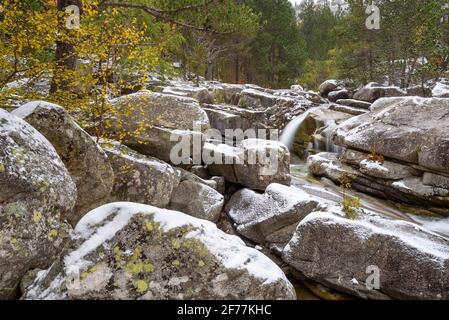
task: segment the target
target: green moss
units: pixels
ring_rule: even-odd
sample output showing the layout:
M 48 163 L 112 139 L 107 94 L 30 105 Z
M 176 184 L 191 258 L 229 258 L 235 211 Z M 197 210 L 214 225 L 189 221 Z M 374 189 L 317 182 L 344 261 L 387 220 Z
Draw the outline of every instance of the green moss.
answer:
M 152 263 L 148 262 L 144 264 L 143 267 L 144 272 L 149 273 L 153 273 L 155 269 L 154 265 Z
M 126 264 L 126 271 L 131 274 L 136 275 L 134 274 L 139 274 L 143 269 L 143 263 L 139 261 L 133 262 L 135 261 L 131 261 Z
M 6 170 L 5 166 L 4 165 L 0 163 L 0 173 L 4 173 Z
M 175 239 L 173 240 L 172 241 L 172 246 L 174 250 L 179 250 L 181 246 L 181 244 L 179 240 Z
M 136 283 L 136 288 L 137 292 L 142 293 L 146 292 L 148 289 L 148 283 L 144 280 L 138 280 Z
M 42 215 L 39 211 L 35 210 L 33 212 L 33 220 L 35 223 L 39 223 L 42 219 Z
M 49 233 L 47 238 L 48 238 L 49 241 L 53 241 L 58 235 L 58 231 L 56 229 L 52 229 Z

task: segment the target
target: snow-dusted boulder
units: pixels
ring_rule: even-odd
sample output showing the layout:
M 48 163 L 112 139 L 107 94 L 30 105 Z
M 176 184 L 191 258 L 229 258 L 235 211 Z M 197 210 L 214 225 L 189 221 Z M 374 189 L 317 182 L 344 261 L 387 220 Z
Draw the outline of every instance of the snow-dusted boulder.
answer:
M 397 87 L 392 86 L 388 87 L 383 86 L 377 83 L 372 82 L 360 89 L 355 93 L 353 97 L 355 100 L 359 100 L 368 102 L 372 103 L 381 98 L 386 97 L 395 97 L 406 96 L 407 92 Z
M 217 222 L 220 216 L 224 203 L 224 196 L 214 189 L 207 185 L 196 181 L 188 180 L 184 180 L 175 188 L 172 194 L 169 209 L 176 210 L 201 219 Z
M 182 213 L 134 203 L 112 203 L 96 209 L 85 216 L 76 227 L 72 244 L 65 254 L 46 271 L 40 272 L 31 286 L 26 289 L 23 299 L 181 299 L 295 299 L 294 289 L 280 268 L 273 262 L 257 250 L 248 247 L 237 237 L 228 235 L 217 229 L 213 223 L 188 216 Z
M 76 186 L 54 148 L 45 137 L 23 120 L 0 109 L 0 284 L 0 299 L 13 298 L 16 293 L 20 279 L 29 269 L 47 267 L 51 261 L 58 255 L 71 228 L 68 224 L 64 222 L 64 217 L 70 216 L 76 200 Z
M 388 98 L 382 99 L 373 104 L 370 113 L 352 118 L 344 122 L 336 129 L 334 142 L 344 147 L 370 152 L 375 152 L 389 158 L 416 164 L 429 169 L 449 173 L 449 100 L 436 98 L 400 97 L 402 98 Z
M 170 153 L 172 149 L 178 142 L 171 139 L 173 133 L 177 136 L 192 139 L 193 135 L 198 134 L 210 127 L 209 120 L 204 110 L 202 110 L 197 100 L 191 98 L 147 91 L 141 91 L 137 93 L 117 98 L 111 102 L 115 111 L 110 115 L 109 124 L 105 129 L 109 138 L 121 141 L 128 146 L 143 154 L 155 157 L 165 161 L 170 161 Z
M 113 191 L 107 202 L 122 201 L 128 201 L 142 203 L 164 208 L 169 204 L 171 195 L 174 189 L 179 183 L 180 178 L 178 172 L 170 165 L 158 159 L 145 156 L 138 153 L 115 141 L 109 140 L 101 140 L 100 143 L 108 156 L 115 175 Z
M 84 214 L 96 207 L 109 196 L 112 189 L 114 178 L 113 172 L 106 155 L 89 134 L 76 124 L 73 119 L 63 107 L 48 102 L 40 101 L 36 101 L 25 104 L 12 113 L 21 118 L 30 124 L 47 138 L 55 148 L 64 163 L 77 187 L 77 202 L 72 214 L 67 217 L 71 224 L 75 225 Z
M 364 298 L 373 299 L 449 299 L 449 240 L 405 221 L 391 220 L 374 215 L 362 214 L 355 220 L 346 219 L 338 206 L 324 212 L 314 212 L 301 221 L 294 236 L 283 252 L 283 259 L 304 276 L 335 289 Z
M 278 184 L 270 184 L 263 195 L 248 189 L 243 189 L 234 194 L 226 206 L 226 210 L 230 218 L 234 221 L 237 226 L 237 231 L 247 238 L 259 244 L 278 247 L 282 249 L 291 238 L 299 221 L 300 221 L 318 206 L 318 201 L 315 200 L 305 192 L 295 187 L 290 187 Z
M 290 170 L 290 154 L 288 148 L 280 142 L 257 139 L 248 139 L 243 141 L 236 147 L 232 147 L 224 144 L 216 145 L 209 143 L 205 143 L 204 150 L 205 154 L 212 156 L 214 161 L 208 165 L 208 170 L 212 175 L 225 177 L 226 181 L 240 184 L 249 188 L 259 190 L 264 190 L 270 183 L 277 183 L 289 185 L 291 181 Z M 221 159 L 218 164 L 217 159 Z

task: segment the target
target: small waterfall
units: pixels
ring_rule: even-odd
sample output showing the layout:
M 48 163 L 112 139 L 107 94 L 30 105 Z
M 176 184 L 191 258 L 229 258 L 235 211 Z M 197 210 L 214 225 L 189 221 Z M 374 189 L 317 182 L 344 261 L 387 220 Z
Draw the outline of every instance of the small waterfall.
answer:
M 310 113 L 315 110 L 319 108 L 320 107 L 315 107 L 307 110 L 302 114 L 292 120 L 285 128 L 280 138 L 280 142 L 287 146 L 289 150 L 292 150 L 295 137 L 301 125 Z
M 307 117 L 312 113 L 319 115 L 319 120 L 315 120 L 316 127 L 316 131 L 311 133 L 311 141 L 307 151 L 315 151 L 324 152 L 341 153 L 342 148 L 334 144 L 332 140 L 332 134 L 337 125 L 335 119 L 332 119 L 332 114 L 327 114 L 328 109 L 324 106 L 309 109 L 299 116 L 293 119 L 285 128 L 279 140 L 288 147 L 290 151 L 293 151 L 293 145 L 297 134 Z

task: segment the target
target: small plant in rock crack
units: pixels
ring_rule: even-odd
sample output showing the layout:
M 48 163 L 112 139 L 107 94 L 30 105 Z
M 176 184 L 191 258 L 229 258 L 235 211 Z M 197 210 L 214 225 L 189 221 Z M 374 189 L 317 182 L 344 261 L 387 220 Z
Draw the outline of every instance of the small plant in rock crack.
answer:
M 385 159 L 383 155 L 379 154 L 374 150 L 372 150 L 369 155 L 367 160 L 374 162 L 377 162 L 381 164 L 382 166 L 385 162 Z
M 348 219 L 355 220 L 358 218 L 360 212 L 362 207 L 362 203 L 360 198 L 353 197 L 348 194 L 348 192 L 352 187 L 352 180 L 349 175 L 345 175 L 340 178 L 341 189 L 342 187 L 343 199 L 340 204 L 344 213 Z

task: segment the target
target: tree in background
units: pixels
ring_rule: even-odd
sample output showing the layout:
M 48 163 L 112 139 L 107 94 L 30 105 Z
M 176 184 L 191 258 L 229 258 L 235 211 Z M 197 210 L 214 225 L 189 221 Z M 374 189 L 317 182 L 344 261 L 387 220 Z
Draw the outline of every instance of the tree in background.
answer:
M 335 62 L 336 48 L 339 40 L 336 35 L 335 28 L 339 21 L 342 12 L 333 12 L 328 2 L 316 2 L 312 0 L 303 0 L 296 8 L 298 13 L 300 37 L 304 40 L 306 63 L 305 61 L 304 72 L 298 80 L 299 83 L 311 89 L 317 89 L 320 84 L 327 79 L 333 78 L 337 76 L 337 67 Z
M 296 18 L 296 14 L 291 4 L 288 0 L 247 0 L 242 1 L 260 15 L 260 29 L 250 45 L 250 57 L 246 64 L 247 66 L 247 81 L 264 86 L 273 88 L 286 87 L 294 83 L 299 74 L 301 73 L 304 61 L 304 44 L 301 38 Z
M 379 7 L 381 15 L 381 26 L 379 30 L 368 30 L 365 26 L 367 15 L 365 11 L 367 6 L 372 1 L 354 0 L 348 0 L 348 9 L 336 29 L 339 41 L 337 59 L 341 77 L 351 79 L 356 82 L 366 83 L 370 81 L 385 82 L 406 87 L 421 78 L 426 76 L 426 71 L 436 70 L 439 63 L 435 56 L 442 55 L 441 48 L 448 47 L 442 41 L 442 29 L 440 23 L 443 13 L 444 0 L 378 0 L 372 2 Z M 433 72 L 427 76 L 435 76 Z

